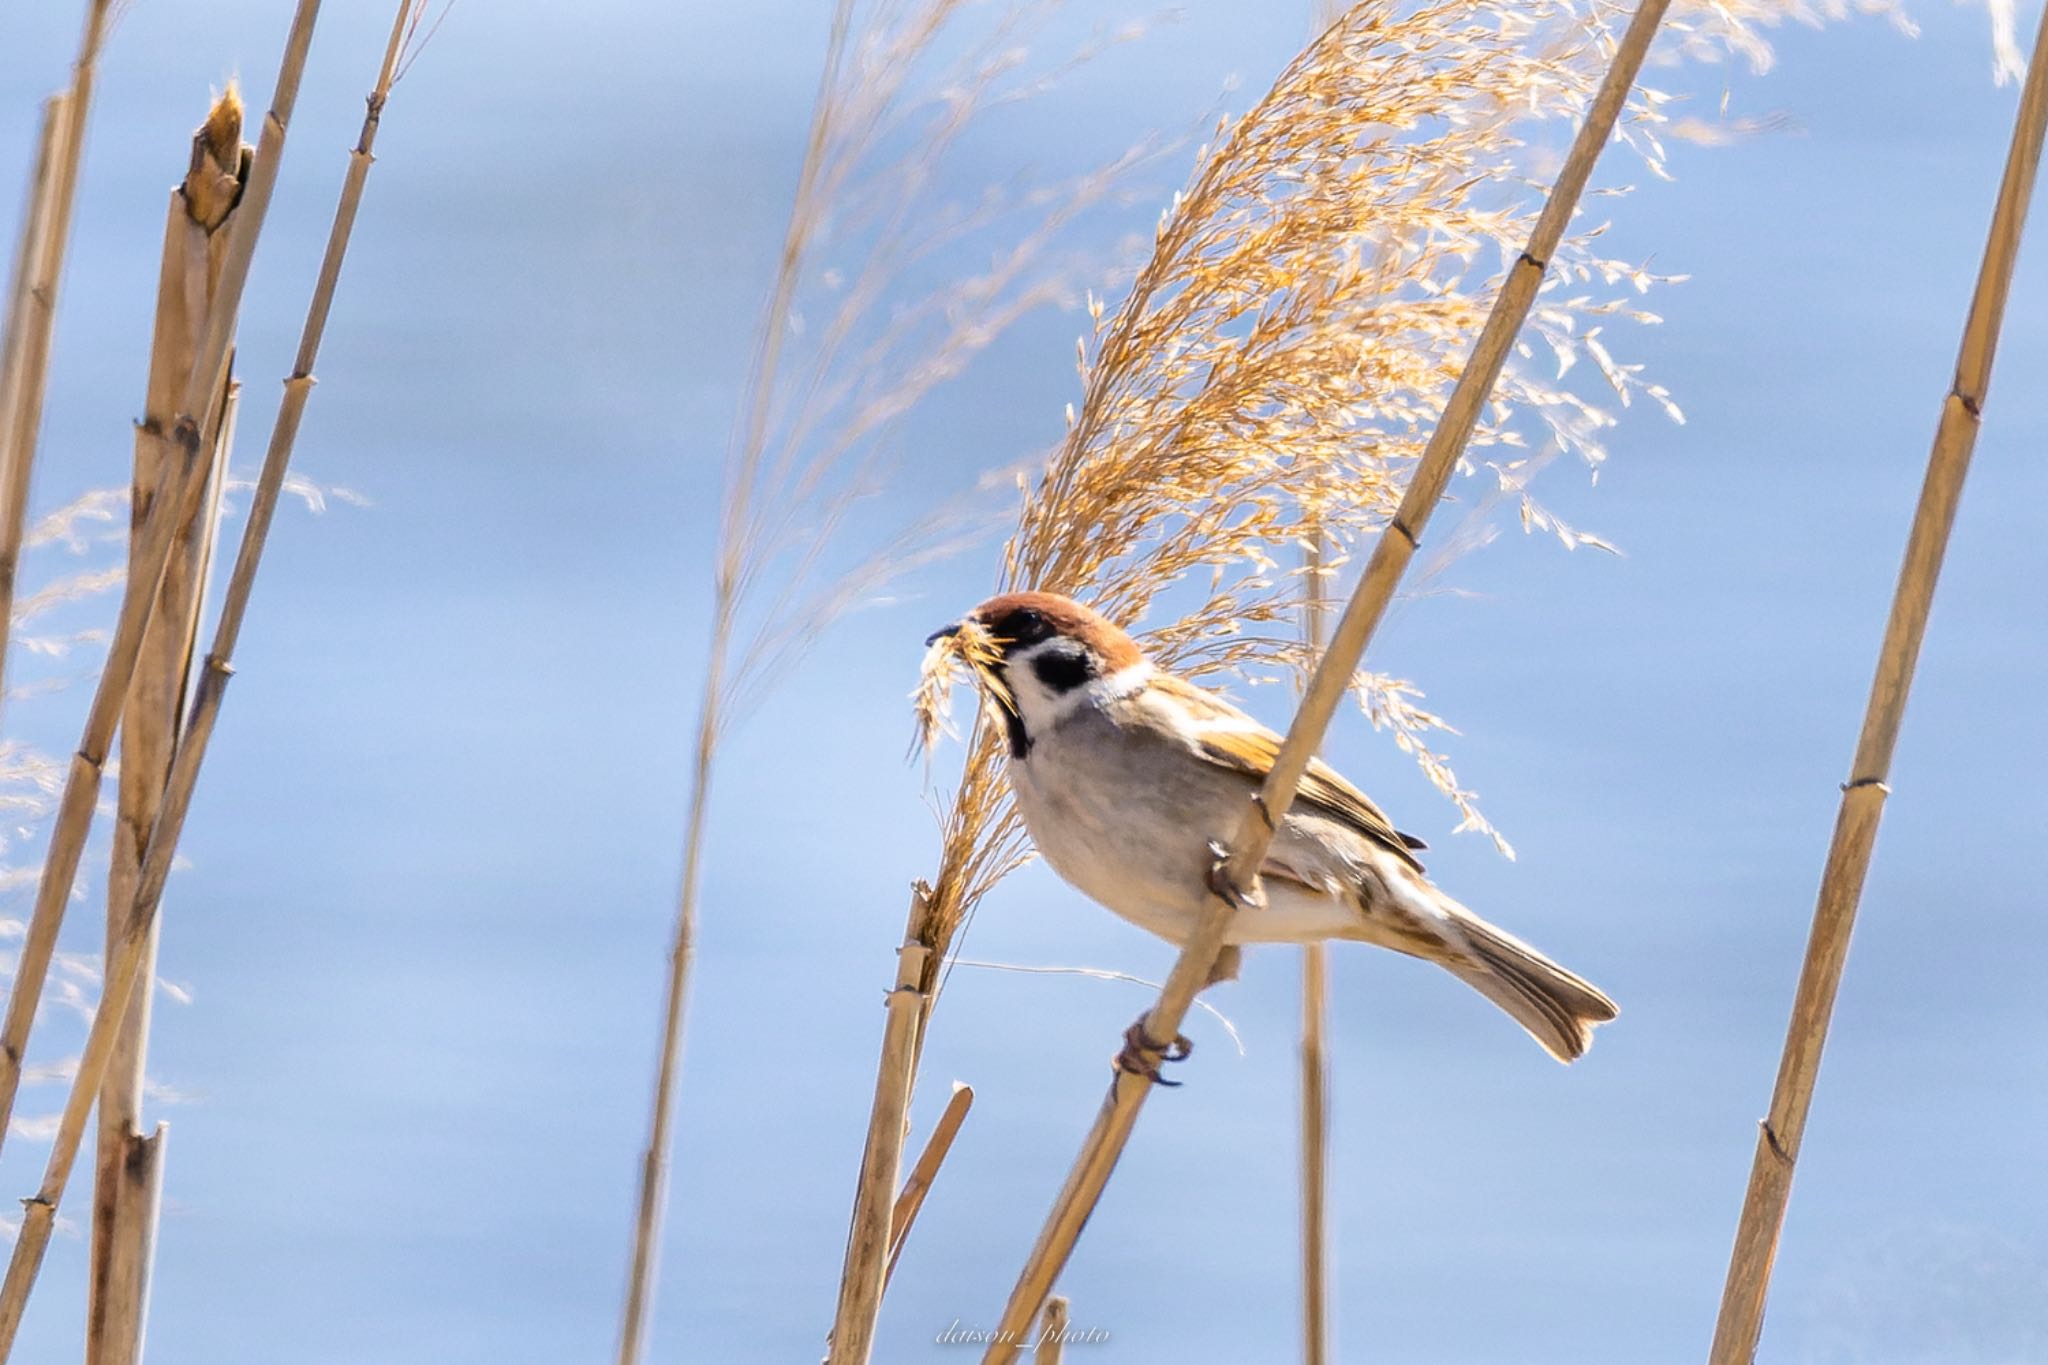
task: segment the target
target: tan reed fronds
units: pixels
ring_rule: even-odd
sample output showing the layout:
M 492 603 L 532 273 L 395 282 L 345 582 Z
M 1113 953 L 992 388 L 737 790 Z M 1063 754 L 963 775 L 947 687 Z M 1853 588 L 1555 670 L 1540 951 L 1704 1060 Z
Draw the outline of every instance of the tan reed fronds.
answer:
M 68 92 L 45 112 L 57 126 L 45 129 L 42 156 L 49 171 L 47 182 L 39 171 L 16 269 L 19 275 L 27 262 L 28 289 L 19 295 L 20 309 L 7 318 L 4 403 L 0 403 L 0 559 L 0 684 L 4 684 L 5 649 L 10 638 L 20 550 L 50 364 L 57 305 L 99 56 L 112 8 L 112 0 L 87 0 L 85 22 Z M 7 1115 L 0 1105 L 0 1129 Z
M 1336 626 L 1330 648 L 1319 661 L 1271 771 L 1213 873 L 1220 894 L 1210 896 L 1139 1036 L 1171 1040 L 1219 958 L 1234 900 L 1260 896 L 1258 869 L 1339 704 L 1351 688 L 1364 651 L 1480 419 L 1603 148 L 1611 137 L 1669 0 L 1642 0 L 1615 52 L 1524 249 L 1511 268 L 1419 461 Z M 1036 1319 L 1115 1166 L 1153 1083 L 1147 1076 L 1120 1069 L 999 1321 L 984 1361 L 992 1365 L 1015 1359 L 1020 1335 Z M 1163 1042 L 1147 1059 L 1155 1067 L 1164 1055 Z
M 187 391 L 226 249 L 229 224 L 248 169 L 241 98 L 232 87 L 212 107 L 193 141 L 188 173 L 169 195 L 143 419 L 137 426 L 131 501 L 131 553 L 150 507 L 178 470 L 171 435 L 181 397 Z M 202 476 L 206 485 L 190 518 L 178 527 L 153 616 L 143 640 L 120 726 L 121 768 L 107 890 L 107 949 L 110 958 L 132 905 L 145 845 L 159 810 L 198 644 L 202 598 L 218 527 L 219 502 L 233 431 L 231 392 L 220 399 L 225 413 Z M 161 920 L 144 941 L 138 997 L 129 1003 L 99 1099 L 86 1340 L 87 1365 L 131 1365 L 141 1357 L 153 1217 L 161 1187 L 162 1126 L 147 1136 L 140 1123 L 153 980 Z
M 1320 942 L 1302 946 L 1302 1013 L 1299 1051 L 1300 1073 L 1301 1217 L 1303 1359 L 1306 1365 L 1325 1365 L 1330 1356 L 1328 1190 L 1329 1060 L 1327 1046 L 1328 1000 L 1328 945 Z M 1327 597 L 1322 534 L 1312 530 L 1305 556 L 1303 632 L 1311 657 L 1319 660 L 1327 634 Z
M 1080 596 L 1127 624 L 1173 584 L 1179 617 L 1140 637 L 1155 658 L 1190 675 L 1274 673 L 1303 665 L 1301 642 L 1286 629 L 1300 592 L 1275 566 L 1317 530 L 1332 537 L 1334 557 L 1379 532 L 1499 283 L 1490 266 L 1515 259 L 1536 210 L 1516 189 L 1542 124 L 1582 112 L 1600 70 L 1601 30 L 1565 6 L 1486 3 L 1399 11 L 1389 3 L 1358 4 L 1304 50 L 1244 117 L 1226 122 L 1160 220 L 1152 253 L 1114 316 L 1092 299 L 1096 335 L 1081 351 L 1082 398 L 1064 443 L 1026 495 L 1006 551 L 999 587 L 1038 587 Z M 1612 316 L 1654 321 L 1625 296 L 1653 282 L 1645 272 L 1594 254 L 1590 234 L 1561 246 L 1559 274 L 1581 291 L 1546 303 L 1534 330 L 1558 358 L 1557 378 L 1523 364 L 1511 370 L 1479 431 L 1480 442 L 1508 454 L 1534 436 L 1597 461 L 1607 413 L 1560 382 L 1569 361 L 1609 356 L 1595 333 Z M 959 784 L 942 809 L 932 949 L 940 960 L 977 902 L 1027 856 L 1001 768 L 1000 727 L 978 722 Z M 1377 677 L 1359 675 L 1360 697 L 1415 733 L 1439 723 Z M 936 733 L 949 656 L 933 651 L 919 691 L 920 730 Z M 1424 770 L 1460 807 L 1465 827 L 1492 832 L 1469 795 L 1441 762 Z M 1600 368 L 1618 393 L 1669 397 L 1608 360 Z M 1521 460 L 1494 461 L 1496 480 L 1510 479 Z
M 646 1146 L 642 1155 L 617 1359 L 633 1365 L 644 1355 L 656 1273 L 705 853 L 705 825 L 720 740 L 837 614 L 889 579 L 951 548 L 932 522 L 890 537 L 848 572 L 824 572 L 854 504 L 878 485 L 886 434 L 935 387 L 949 380 L 1016 319 L 1066 293 L 1047 249 L 1066 222 L 1110 192 L 1123 166 L 1108 167 L 1044 194 L 991 195 L 965 210 L 931 203 L 926 188 L 978 109 L 1020 94 L 1019 41 L 1048 7 L 1034 2 L 1003 6 L 985 33 L 953 43 L 960 0 L 922 0 L 876 8 L 857 20 L 850 0 L 833 9 L 827 51 L 777 271 L 727 449 L 705 671 L 694 737 L 691 784 Z M 909 302 L 893 298 L 907 267 L 968 240 L 1005 236 L 975 273 Z M 832 240 L 848 262 L 821 295 L 820 250 Z M 915 75 L 936 51 L 960 52 L 923 90 Z M 882 1246 L 895 1174 L 893 1166 L 879 1211 Z M 822 317 L 796 326 L 807 299 L 816 293 Z
M 288 115 L 295 97 L 318 0 L 300 0 L 270 113 L 241 197 L 195 363 L 171 433 L 179 464 L 147 511 L 133 545 L 119 614 L 79 744 L 72 756 L 0 1034 L 0 1144 L 4 1142 L 36 1009 L 89 831 L 106 760 L 180 525 L 186 523 L 204 490 L 202 474 L 218 431 L 226 387 L 224 380 L 243 289 L 272 188 Z
M 313 371 L 363 190 L 381 117 L 408 34 L 413 34 L 424 0 L 402 0 L 341 190 L 297 352 L 272 429 L 212 641 L 176 746 L 158 815 L 149 836 L 128 917 L 108 956 L 104 985 L 37 1195 L 26 1202 L 23 1222 L 0 1291 L 0 1361 L 10 1355 L 27 1299 L 34 1284 L 95 1097 L 104 1083 L 124 1017 L 142 978 L 144 950 L 155 923 L 179 838 L 233 669 L 232 660 L 313 379 Z M 299 0 L 264 129 L 245 188 L 199 364 L 204 373 L 219 376 L 223 311 L 239 298 L 241 279 L 275 179 L 318 9 L 318 0 Z M 196 430 L 189 406 L 178 422 L 181 454 L 191 457 L 188 434 Z
M 1535 167 L 1548 128 L 1582 115 L 1612 48 L 1608 6 L 1428 3 L 1408 10 L 1371 0 L 1351 7 L 1295 60 L 1247 115 L 1224 124 L 1158 225 L 1152 254 L 1113 316 L 1092 299 L 1096 334 L 1081 347 L 1082 398 L 1060 451 L 1025 495 L 998 585 L 1064 591 L 1130 626 L 1170 587 L 1174 618 L 1138 634 L 1152 656 L 1185 673 L 1271 678 L 1301 666 L 1301 645 L 1286 628 L 1301 594 L 1278 565 L 1321 526 L 1338 561 L 1381 530 L 1495 293 L 1536 219 Z M 1599 463 L 1614 415 L 1567 378 L 1576 368 L 1622 407 L 1641 397 L 1683 420 L 1667 391 L 1612 354 L 1609 325 L 1659 321 L 1635 302 L 1659 277 L 1599 252 L 1598 223 L 1561 242 L 1553 278 L 1478 424 L 1465 462 L 1519 504 L 1525 528 L 1550 530 L 1568 545 L 1603 543 L 1565 527 L 1529 497 L 1531 472 L 1559 451 Z M 935 948 L 943 950 L 980 898 L 1026 856 L 1001 775 L 999 733 L 981 725 L 942 821 Z M 1447 728 L 1398 680 L 1362 672 L 1354 681 L 1362 707 L 1459 810 L 1461 824 L 1513 853 L 1426 735 Z M 1791 0 L 1688 4 L 1667 27 L 1685 54 L 1709 59 L 1732 51 L 1766 62 L 1759 26 L 1846 12 L 1839 0 L 1815 8 Z M 1662 176 L 1667 99 L 1642 88 L 1616 133 Z
M 1710 1352 L 1711 1365 L 1748 1365 L 1759 1343 L 1771 1272 L 1854 921 L 1887 796 L 1889 773 L 1939 574 L 1978 433 L 2012 277 L 2048 128 L 2048 13 L 2044 13 L 2029 63 L 1985 247 L 1964 328 L 1952 386 L 1943 403 L 1891 606 L 1848 780 L 1843 786 L 1768 1115 L 1761 1123 Z
M 1249 113 L 1224 125 L 1161 220 L 1151 256 L 1113 317 L 1095 304 L 1096 334 L 1081 356 L 1082 399 L 1063 445 L 1027 495 L 1006 551 L 1000 585 L 1070 592 L 1128 624 L 1173 584 L 1179 616 L 1141 637 L 1153 657 L 1190 675 L 1275 673 L 1300 666 L 1301 643 L 1286 627 L 1299 608 L 1298 583 L 1275 565 L 1320 526 L 1341 555 L 1383 526 L 1496 287 L 1495 263 L 1514 259 L 1536 210 L 1519 187 L 1530 140 L 1547 120 L 1579 115 L 1599 74 L 1600 31 L 1562 6 L 1487 3 L 1399 11 L 1389 4 L 1359 4 L 1304 50 Z M 941 950 L 980 897 L 1022 858 L 1021 830 L 1008 806 L 995 731 L 982 725 L 943 819 L 936 922 Z M 1476 436 L 1504 478 L 1531 436 L 1597 460 L 1609 413 L 1526 363 L 1511 370 Z M 1561 246 L 1560 273 L 1583 291 L 1546 301 L 1534 331 L 1561 361 L 1609 355 L 1597 332 L 1609 317 L 1643 315 L 1626 296 L 1653 281 L 1640 269 L 1595 255 L 1590 234 Z M 1666 397 L 1611 361 L 1600 368 L 1619 393 Z M 1491 831 L 1467 793 L 1449 781 L 1468 828 Z

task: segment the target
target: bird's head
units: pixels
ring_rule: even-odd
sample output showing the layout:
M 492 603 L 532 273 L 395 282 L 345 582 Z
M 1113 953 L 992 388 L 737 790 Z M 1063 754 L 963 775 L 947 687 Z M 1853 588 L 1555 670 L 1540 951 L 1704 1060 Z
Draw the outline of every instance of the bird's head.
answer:
M 948 636 L 970 635 L 972 645 L 963 651 L 982 687 L 1004 711 L 1013 756 L 1021 758 L 1029 751 L 1033 734 L 1057 722 L 1079 704 L 1091 685 L 1145 665 L 1143 653 L 1126 632 L 1092 609 L 1058 594 L 1028 591 L 998 595 L 927 639 L 927 644 Z

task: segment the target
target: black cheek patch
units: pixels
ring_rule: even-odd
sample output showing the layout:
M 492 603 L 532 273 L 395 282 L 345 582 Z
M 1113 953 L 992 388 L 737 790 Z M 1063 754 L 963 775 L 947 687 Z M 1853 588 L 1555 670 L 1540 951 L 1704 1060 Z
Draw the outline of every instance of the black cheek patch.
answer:
M 1006 727 L 1010 755 L 1015 760 L 1022 761 L 1028 756 L 1032 743 L 1020 717 L 1005 708 L 1003 715 Z
M 1009 752 L 1012 759 L 1022 762 L 1027 756 L 1033 743 L 1020 716 L 1009 704 L 999 703 L 995 708 L 1000 712 L 1005 725 Z M 1007 692 L 1009 685 L 1008 672 L 1009 664 L 997 664 L 994 671 L 998 680 Z
M 1063 694 L 1083 685 L 1092 679 L 1094 671 L 1086 655 L 1056 650 L 1036 655 L 1031 661 L 1031 666 L 1039 682 L 1054 694 Z

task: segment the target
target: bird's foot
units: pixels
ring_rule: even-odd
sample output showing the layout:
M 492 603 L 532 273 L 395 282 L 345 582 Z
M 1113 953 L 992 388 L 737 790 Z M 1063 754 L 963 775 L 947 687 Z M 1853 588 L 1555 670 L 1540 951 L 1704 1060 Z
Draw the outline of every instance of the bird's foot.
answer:
M 1124 1046 L 1114 1060 L 1115 1070 L 1147 1078 L 1156 1084 L 1176 1088 L 1182 1082 L 1167 1080 L 1159 1073 L 1161 1064 L 1184 1061 L 1192 1053 L 1192 1042 L 1184 1035 L 1176 1034 L 1171 1042 L 1162 1044 L 1154 1041 L 1145 1031 L 1149 1016 L 1141 1015 L 1124 1033 Z
M 1208 846 L 1212 859 L 1206 878 L 1208 888 L 1219 898 L 1236 909 L 1251 909 L 1255 903 L 1251 895 L 1233 881 L 1228 870 L 1230 851 L 1220 840 L 1210 840 Z

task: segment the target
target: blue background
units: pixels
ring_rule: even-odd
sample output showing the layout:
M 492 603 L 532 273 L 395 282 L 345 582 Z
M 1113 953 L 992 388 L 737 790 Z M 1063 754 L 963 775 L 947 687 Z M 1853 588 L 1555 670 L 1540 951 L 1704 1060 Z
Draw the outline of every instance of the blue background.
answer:
M 281 517 L 170 902 L 162 968 L 195 1002 L 159 1008 L 152 1069 L 177 1091 L 150 1341 L 151 1362 L 598 1361 L 612 1351 L 676 870 L 722 444 L 780 237 L 823 43 L 824 4 L 648 5 L 462 4 L 393 99 L 301 446 L 300 467 L 375 504 Z M 1341 1358 L 1433 1362 L 1637 1362 L 1701 1358 L 1882 618 L 1977 261 L 2016 94 L 1992 84 L 1984 13 L 1922 0 L 1917 41 L 1874 18 L 1778 34 L 1780 69 L 1662 72 L 1658 83 L 1787 124 L 1728 149 L 1679 148 L 1677 175 L 1614 206 L 1613 254 L 1692 277 L 1652 300 L 1668 323 L 1627 343 L 1687 408 L 1687 426 L 1633 410 L 1598 485 L 1560 466 L 1542 490 L 1566 518 L 1619 544 L 1619 559 L 1511 534 L 1449 571 L 1461 594 L 1404 601 L 1374 653 L 1464 731 L 1452 753 L 1522 857 L 1504 862 L 1353 716 L 1332 737 L 1333 756 L 1435 847 L 1431 872 L 1456 895 L 1592 976 L 1625 1007 L 1585 1064 L 1564 1071 L 1441 974 L 1361 949 L 1335 957 L 1334 1207 Z M 2001 1363 L 2048 1357 L 2048 1102 L 2043 755 L 2048 250 L 2024 255 L 1978 455 L 1937 604 L 1784 1238 L 1762 1360 Z M 847 620 L 728 745 L 717 791 L 654 1359 L 813 1360 L 827 1327 L 905 886 L 934 856 L 920 773 L 900 761 L 919 641 L 995 579 L 992 546 Z M 1155 1100 L 1064 1282 L 1077 1324 L 1111 1334 L 1070 1359 L 1245 1361 L 1295 1350 L 1295 953 L 1269 948 L 1217 999 L 1246 1037 L 1243 1059 L 1204 1021 L 1185 1089 Z M 960 969 L 936 1018 L 915 1121 L 921 1136 L 957 1076 L 980 1097 L 890 1289 L 879 1359 L 973 1358 L 935 1334 L 991 1323 L 1100 1095 L 1114 1038 L 1149 996 L 1125 984 Z M 145 363 L 163 201 L 211 84 L 268 92 L 286 6 L 146 2 L 126 14 L 104 59 L 53 377 L 38 507 L 123 481 Z M 1054 172 L 1202 115 L 1229 74 L 1261 90 L 1307 35 L 1307 5 L 1203 5 L 982 131 L 963 191 L 1027 167 Z M 266 427 L 388 18 L 383 5 L 328 6 L 242 329 L 245 462 Z M 1058 436 L 1079 314 L 1036 315 L 911 426 L 908 459 L 938 469 L 993 467 Z M 1004 885 L 973 925 L 972 956 L 1164 973 L 1171 953 L 1033 867 Z M 61 80 L 75 37 L 70 5 L 0 17 L 0 164 L 27 164 L 36 98 Z M 85 1246 L 60 1236 L 23 1335 L 22 1360 L 75 1358 Z M 65 753 L 88 695 L 83 685 L 8 707 L 9 731 Z M 0 1184 L 29 1193 L 46 1149 L 16 1136 Z M 96 950 L 98 854 L 67 944 Z M 76 1021 L 52 1015 L 37 1056 L 77 1049 Z M 50 1084 L 27 1092 L 25 1117 L 58 1107 Z

